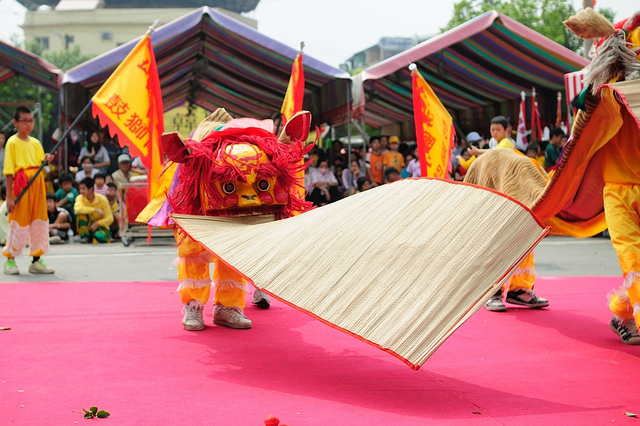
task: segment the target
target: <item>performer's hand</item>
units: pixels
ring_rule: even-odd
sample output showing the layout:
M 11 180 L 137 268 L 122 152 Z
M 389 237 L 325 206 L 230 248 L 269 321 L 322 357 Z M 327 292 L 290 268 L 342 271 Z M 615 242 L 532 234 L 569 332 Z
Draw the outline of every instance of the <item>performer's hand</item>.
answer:
M 52 154 L 45 154 L 45 158 L 47 162 L 53 162 L 55 158 L 56 157 Z
M 8 212 L 12 212 L 14 210 L 15 206 L 15 202 L 13 198 L 11 197 L 7 197 L 6 199 L 6 203 Z

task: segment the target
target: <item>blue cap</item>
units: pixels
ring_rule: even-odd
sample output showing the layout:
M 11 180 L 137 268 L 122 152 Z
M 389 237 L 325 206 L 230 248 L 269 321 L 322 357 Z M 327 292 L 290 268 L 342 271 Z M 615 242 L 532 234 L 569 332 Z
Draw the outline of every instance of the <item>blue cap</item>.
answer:
M 469 142 L 474 142 L 482 140 L 482 138 L 479 134 L 479 133 L 474 131 L 467 134 L 466 139 Z

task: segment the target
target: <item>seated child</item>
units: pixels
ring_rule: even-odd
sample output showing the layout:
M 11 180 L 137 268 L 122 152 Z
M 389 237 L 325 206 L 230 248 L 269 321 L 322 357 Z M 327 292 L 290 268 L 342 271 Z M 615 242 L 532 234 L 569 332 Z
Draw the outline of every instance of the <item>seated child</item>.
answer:
M 124 224 L 122 215 L 120 212 L 120 207 L 118 197 L 118 193 L 117 186 L 114 182 L 110 182 L 106 185 L 108 189 L 106 197 L 110 205 L 114 220 L 109 228 L 114 238 L 120 238 L 119 230 L 123 228 Z
M 101 172 L 95 174 L 94 179 L 95 185 L 94 187 L 95 193 L 100 194 L 106 197 L 107 196 L 108 188 L 106 184 L 106 174 Z
M 457 155 L 456 158 L 459 162 L 459 166 L 455 170 L 454 176 L 454 180 L 459 181 L 463 181 L 466 174 L 473 161 L 475 161 L 476 157 L 471 155 L 469 148 L 465 148 L 461 151 L 461 155 Z
M 57 206 L 65 209 L 69 214 L 72 220 L 72 223 L 75 223 L 74 205 L 77 197 L 79 195 L 77 190 L 73 186 L 73 180 L 71 175 L 63 175 L 59 177 L 59 183 L 60 187 L 55 194 L 58 199 Z
M 59 244 L 68 241 L 68 232 L 71 228 L 71 218 L 66 210 L 57 206 L 57 198 L 55 194 L 50 193 L 46 195 L 47 203 L 47 211 L 49 226 L 49 244 Z
M 77 229 L 82 243 L 109 243 L 111 239 L 111 233 L 109 228 L 114 219 L 109 202 L 106 197 L 95 193 L 94 188 L 95 183 L 92 178 L 88 177 L 79 182 L 80 194 L 76 200 L 74 208 L 77 219 Z
M 372 185 L 368 178 L 367 178 L 363 176 L 357 179 L 357 183 L 358 191 L 356 192 L 361 192 L 366 190 L 371 189 Z

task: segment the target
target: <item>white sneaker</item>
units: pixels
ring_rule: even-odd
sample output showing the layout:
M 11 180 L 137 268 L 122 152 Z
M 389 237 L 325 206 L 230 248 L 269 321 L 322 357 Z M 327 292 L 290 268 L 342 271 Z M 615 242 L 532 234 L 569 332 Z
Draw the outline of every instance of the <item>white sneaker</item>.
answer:
M 31 263 L 28 270 L 30 274 L 52 274 L 55 272 L 54 269 L 50 268 L 46 265 L 42 259 L 37 260 L 39 261 L 33 262 Z
M 270 307 L 270 299 L 268 295 L 260 290 L 256 288 L 253 296 L 252 303 L 258 306 L 259 308 L 266 309 Z
M 17 275 L 19 274 L 19 270 L 15 261 L 15 259 L 7 259 L 4 266 L 4 273 L 7 275 Z
M 49 243 L 50 245 L 55 244 L 64 244 L 64 242 L 60 236 L 56 235 L 49 237 Z
M 204 329 L 203 310 L 203 304 L 195 300 L 191 300 L 191 301 L 184 305 L 183 310 L 184 316 L 182 322 L 184 329 L 188 331 L 200 331 Z
M 231 308 L 220 305 L 216 305 L 214 311 L 213 320 L 214 324 L 225 326 L 237 329 L 249 329 L 252 327 L 252 323 L 244 314 L 242 309 L 238 307 Z

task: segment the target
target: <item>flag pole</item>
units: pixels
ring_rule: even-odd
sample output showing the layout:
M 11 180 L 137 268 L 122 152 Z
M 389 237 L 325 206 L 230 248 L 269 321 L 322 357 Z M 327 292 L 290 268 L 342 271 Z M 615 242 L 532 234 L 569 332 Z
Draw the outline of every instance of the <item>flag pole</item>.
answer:
M 72 130 L 78 122 L 84 115 L 92 104 L 92 101 L 90 100 L 73 122 L 65 131 L 55 146 L 51 149 L 51 153 L 55 153 L 60 146 L 64 142 L 68 135 Z M 29 188 L 33 183 L 39 174 L 49 162 L 45 158 L 36 172 L 31 178 L 28 182 L 25 188 L 24 187 L 17 197 L 14 202 L 17 204 L 24 195 Z
M 532 99 L 531 120 L 531 142 L 535 142 L 536 140 L 536 134 L 535 119 L 535 115 L 534 115 L 537 109 L 536 91 L 535 88 L 536 87 L 532 87 Z

